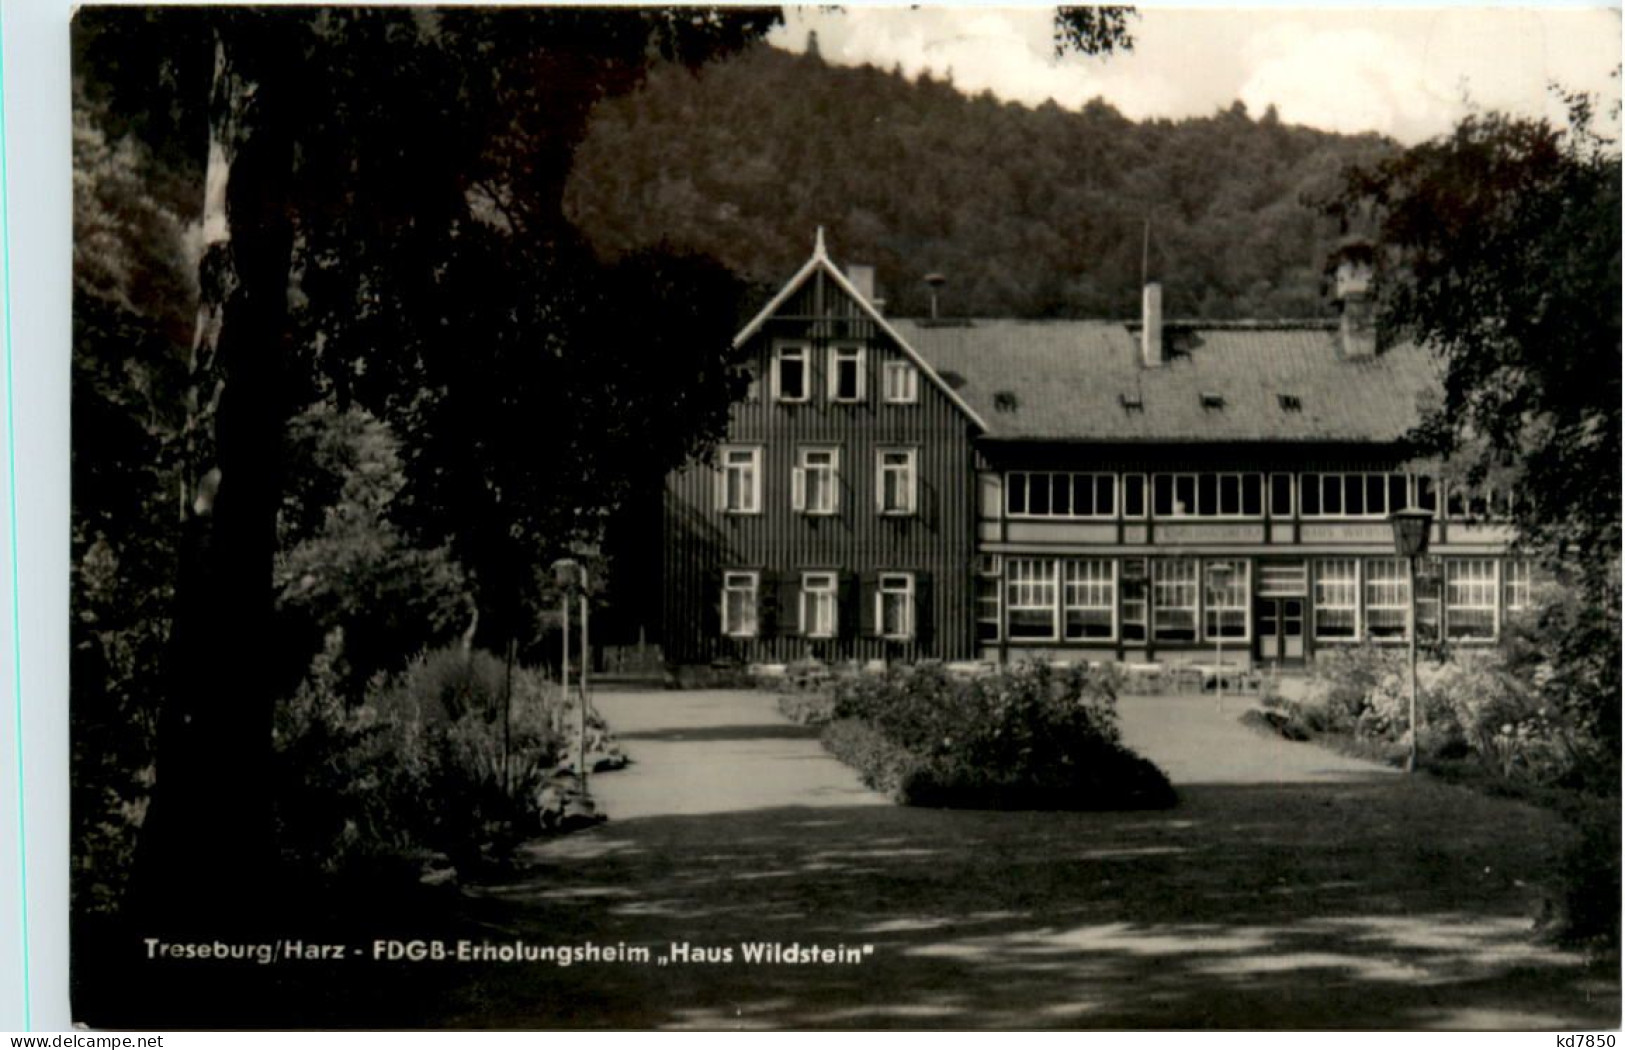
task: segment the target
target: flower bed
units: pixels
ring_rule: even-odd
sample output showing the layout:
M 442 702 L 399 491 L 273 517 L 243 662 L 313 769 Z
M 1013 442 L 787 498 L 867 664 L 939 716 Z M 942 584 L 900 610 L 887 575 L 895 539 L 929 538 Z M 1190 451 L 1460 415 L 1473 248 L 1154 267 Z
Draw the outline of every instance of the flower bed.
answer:
M 1118 679 L 1116 670 L 1054 669 L 1042 664 L 1028 664 L 973 678 L 953 676 L 937 663 L 842 678 L 835 683 L 832 716 L 822 736 L 827 749 L 858 771 L 866 783 L 903 804 L 960 808 L 1035 809 L 1123 809 L 1167 807 L 1176 802 L 1175 792 L 1159 768 L 1121 745 L 1114 706 Z

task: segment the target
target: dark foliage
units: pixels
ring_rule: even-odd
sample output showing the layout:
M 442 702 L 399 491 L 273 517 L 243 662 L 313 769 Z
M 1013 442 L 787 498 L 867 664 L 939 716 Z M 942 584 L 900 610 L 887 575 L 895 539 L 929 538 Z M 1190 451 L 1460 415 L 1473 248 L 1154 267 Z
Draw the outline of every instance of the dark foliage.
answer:
M 876 786 L 887 785 L 904 804 L 950 807 L 1018 809 L 1098 809 L 1163 807 L 1175 803 L 1173 790 L 1160 770 L 1121 745 L 1116 724 L 1114 674 L 1079 667 L 1058 674 L 1043 664 L 1030 664 L 971 679 L 951 676 L 939 665 L 927 664 L 876 675 L 854 676 L 837 682 L 832 737 Z
M 952 316 L 1131 317 L 1137 312 L 1146 224 L 1150 222 L 1150 275 L 1164 279 L 1170 315 L 1200 317 L 1308 317 L 1328 312 L 1321 269 L 1336 232 L 1302 201 L 1334 192 L 1344 167 L 1391 153 L 1394 145 L 1374 136 L 1344 137 L 1249 114 L 1240 103 L 1209 118 L 1133 123 L 1099 100 L 1078 111 L 1000 103 L 988 94 L 970 98 L 946 82 L 923 76 L 915 81 L 874 68 L 847 68 L 761 46 L 699 72 L 656 71 L 642 89 L 597 108 L 566 193 L 567 209 L 599 252 L 610 257 L 665 241 L 715 257 L 768 292 L 806 258 L 815 226 L 823 225 L 842 261 L 875 264 L 888 312 L 919 317 L 929 309 L 924 274 L 945 273 L 944 310 Z
M 1380 338 L 1413 340 L 1434 347 L 1445 365 L 1444 399 L 1432 409 L 1417 437 L 1427 450 L 1461 459 L 1468 482 L 1490 481 L 1519 494 L 1514 513 L 1524 545 L 1547 556 L 1594 592 L 1617 591 L 1620 538 L 1621 286 L 1621 167 L 1617 146 L 1590 131 L 1590 100 L 1570 97 L 1571 125 L 1566 131 L 1541 121 L 1490 113 L 1467 117 L 1453 132 L 1350 174 L 1344 192 L 1326 207 L 1350 233 L 1375 239 Z

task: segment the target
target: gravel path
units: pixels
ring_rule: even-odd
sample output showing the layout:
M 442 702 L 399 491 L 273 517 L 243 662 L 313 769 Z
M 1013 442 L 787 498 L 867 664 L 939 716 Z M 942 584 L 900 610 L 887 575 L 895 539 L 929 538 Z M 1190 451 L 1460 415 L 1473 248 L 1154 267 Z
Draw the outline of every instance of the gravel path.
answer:
M 531 848 L 523 873 L 469 892 L 466 918 L 495 942 L 648 949 L 649 957 L 462 967 L 448 1024 L 509 1028 L 1196 1028 L 1261 1029 L 1615 1028 L 1620 1020 L 1618 973 L 1535 942 L 1531 917 L 1568 832 L 1551 814 L 1259 736 L 1236 725 L 1208 699 L 1128 698 L 1122 712 L 1127 736 L 1183 783 L 1176 809 L 1139 813 L 1008 813 L 906 809 L 886 804 L 820 751 L 814 735 L 778 717 L 771 697 L 739 692 L 600 694 L 598 703 L 636 764 L 593 780 L 608 824 Z M 837 950 L 838 962 L 783 961 L 811 947 Z M 761 944 L 779 961 L 751 961 L 745 947 Z

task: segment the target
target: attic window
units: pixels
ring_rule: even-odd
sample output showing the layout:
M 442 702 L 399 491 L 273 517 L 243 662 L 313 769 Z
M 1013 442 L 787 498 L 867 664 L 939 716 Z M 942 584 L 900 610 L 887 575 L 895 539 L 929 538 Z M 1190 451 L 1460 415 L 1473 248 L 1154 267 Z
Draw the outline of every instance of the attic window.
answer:
M 1298 412 L 1302 410 L 1302 404 L 1301 399 L 1298 395 L 1292 394 L 1278 394 L 1278 401 L 1280 408 L 1285 411 Z
M 1200 395 L 1201 404 L 1204 410 L 1222 410 L 1225 406 L 1225 399 L 1223 395 L 1219 393 L 1208 391 L 1202 391 Z
M 1019 406 L 1019 401 L 1015 393 L 1010 391 L 996 391 L 994 397 L 994 406 L 996 411 L 1003 412 L 1015 412 Z
M 1121 405 L 1126 412 L 1144 412 L 1144 405 L 1142 396 L 1137 393 L 1120 393 L 1119 397 Z

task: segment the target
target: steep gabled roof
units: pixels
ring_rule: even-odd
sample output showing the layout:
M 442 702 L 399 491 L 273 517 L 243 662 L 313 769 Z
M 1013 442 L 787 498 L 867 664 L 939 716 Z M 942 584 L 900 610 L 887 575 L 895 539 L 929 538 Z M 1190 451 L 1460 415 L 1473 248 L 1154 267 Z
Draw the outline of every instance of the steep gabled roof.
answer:
M 734 338 L 733 345 L 737 348 L 756 335 L 771 317 L 816 273 L 821 271 L 858 304 L 863 312 L 916 366 L 925 377 L 945 394 L 953 404 L 984 432 L 989 429 L 984 417 L 940 376 L 929 360 L 918 352 L 909 342 L 852 284 L 827 254 L 822 227 L 818 228 L 813 255 L 750 322 Z
M 930 322 L 895 319 L 891 326 L 990 423 L 985 436 L 995 439 L 1114 442 L 1396 442 L 1420 420 L 1419 400 L 1440 389 L 1438 366 L 1422 348 L 1406 344 L 1373 357 L 1344 357 L 1336 328 L 1329 324 L 1167 324 L 1168 340 L 1179 350 L 1168 363 L 1147 369 L 1141 362 L 1138 336 L 1125 324 L 1112 322 L 985 320 Z

